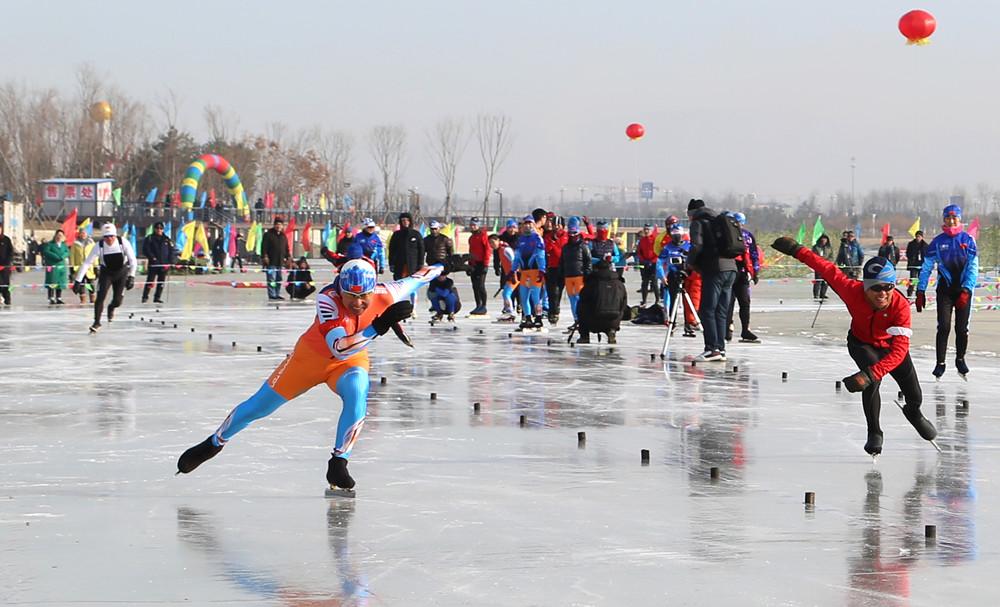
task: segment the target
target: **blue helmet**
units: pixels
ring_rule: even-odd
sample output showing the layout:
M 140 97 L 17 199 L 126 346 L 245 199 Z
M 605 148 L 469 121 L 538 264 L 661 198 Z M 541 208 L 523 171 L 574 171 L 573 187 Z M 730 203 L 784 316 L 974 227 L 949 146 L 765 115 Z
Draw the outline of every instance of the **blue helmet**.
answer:
M 741 225 L 745 225 L 747 220 L 746 215 L 741 212 L 734 212 L 730 215 Z
M 338 276 L 338 287 L 340 292 L 347 292 L 353 295 L 360 296 L 374 291 L 377 282 L 375 268 L 368 261 L 361 259 L 352 259 L 343 265 Z
M 962 218 L 962 212 L 961 207 L 955 204 L 949 204 L 944 208 L 943 213 L 943 218 L 945 219 L 949 217 L 957 217 L 960 221 Z

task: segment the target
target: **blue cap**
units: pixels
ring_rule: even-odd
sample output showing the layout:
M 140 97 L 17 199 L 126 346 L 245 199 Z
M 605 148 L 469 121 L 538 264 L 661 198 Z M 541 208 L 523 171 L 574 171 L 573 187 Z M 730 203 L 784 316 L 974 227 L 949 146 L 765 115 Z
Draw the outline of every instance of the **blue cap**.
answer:
M 866 290 L 878 284 L 896 284 L 896 272 L 894 267 L 890 261 L 883 257 L 873 257 L 864 264 L 863 271 L 863 283 Z
M 950 204 L 945 207 L 943 211 L 943 218 L 956 217 L 960 220 L 962 219 L 962 211 L 960 206 L 954 204 Z
M 518 223 L 515 219 L 508 219 L 506 223 L 506 227 L 508 228 L 513 227 L 517 227 Z
M 573 216 L 568 219 L 567 224 L 567 232 L 572 235 L 578 234 L 580 231 L 580 226 L 581 222 L 580 218 L 576 216 Z
M 732 217 L 737 220 L 738 224 L 745 225 L 747 220 L 746 215 L 741 212 L 732 212 Z

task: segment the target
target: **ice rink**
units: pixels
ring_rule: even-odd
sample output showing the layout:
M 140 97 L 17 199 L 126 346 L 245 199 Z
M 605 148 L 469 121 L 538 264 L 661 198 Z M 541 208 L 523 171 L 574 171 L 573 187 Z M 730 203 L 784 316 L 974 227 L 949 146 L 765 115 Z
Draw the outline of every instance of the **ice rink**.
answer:
M 562 333 L 507 337 L 512 326 L 460 319 L 456 328 L 428 325 L 425 304 L 408 327 L 417 349 L 408 350 L 390 334 L 373 343 L 369 418 L 350 462 L 359 489 L 357 499 L 324 499 L 325 472 L 341 401 L 322 386 L 246 429 L 218 456 L 188 476 L 174 476 L 178 454 L 211 434 L 236 403 L 253 393 L 312 320 L 312 302 L 267 306 L 263 290 L 187 284 L 180 278 L 163 306 L 139 305 L 139 289 L 129 292 L 115 322 L 90 337 L 90 307 L 49 308 L 38 293 L 16 292 L 14 309 L 0 310 L 0 441 L 5 459 L 0 469 L 0 605 L 774 605 L 996 605 L 1000 507 L 993 477 L 1000 472 L 1000 417 L 993 392 L 997 358 L 976 358 L 968 384 L 949 373 L 941 383 L 930 382 L 931 356 L 913 351 L 924 391 L 924 414 L 939 427 L 941 455 L 918 437 L 894 405 L 895 382 L 882 384 L 885 452 L 874 467 L 862 448 L 866 436 L 859 395 L 835 391 L 834 381 L 855 371 L 842 340 L 846 322 L 822 339 L 766 329 L 781 312 L 755 315 L 764 344 L 732 344 L 727 362 L 690 366 L 702 342 L 675 336 L 670 361 L 653 360 L 664 338 L 661 327 L 624 326 L 617 345 L 568 346 Z M 776 307 L 779 291 L 761 287 L 755 295 L 762 310 Z M 782 306 L 811 308 L 806 289 Z M 925 540 L 926 525 L 936 525 L 936 541 Z M 815 493 L 815 506 L 804 505 L 805 492 Z M 468 311 L 468 279 L 460 277 Z

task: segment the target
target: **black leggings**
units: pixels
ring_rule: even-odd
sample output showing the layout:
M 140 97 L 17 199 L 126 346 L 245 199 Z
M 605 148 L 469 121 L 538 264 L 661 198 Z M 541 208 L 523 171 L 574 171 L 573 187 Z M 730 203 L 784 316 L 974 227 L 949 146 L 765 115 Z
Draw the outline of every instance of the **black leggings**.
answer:
M 167 278 L 167 268 L 163 266 L 150 266 L 148 269 L 142 297 L 143 301 L 147 300 L 150 292 L 154 284 L 156 285 L 154 300 L 160 300 Z
M 476 308 L 477 311 L 487 308 L 487 294 L 485 284 L 487 269 L 487 265 L 470 264 L 470 273 Z
M 123 296 L 126 280 L 129 274 L 128 268 L 123 268 L 116 272 L 105 269 L 101 270 L 98 282 L 99 283 L 94 312 L 95 320 L 95 324 L 99 324 L 101 319 L 104 304 L 109 290 L 113 291 L 112 301 L 108 305 L 108 311 L 109 317 L 113 314 L 113 310 L 118 307 L 123 303 Z
M 964 309 L 960 309 L 955 306 L 956 301 L 962 290 L 956 290 L 939 289 L 936 290 L 937 306 L 936 362 L 945 362 L 953 309 L 955 317 L 955 346 L 957 359 L 964 359 L 967 350 L 970 319 L 972 303 L 971 299 Z
M 828 283 L 821 277 L 819 273 L 814 273 L 813 290 L 813 298 L 818 299 L 826 296 L 828 288 Z
M 650 291 L 654 294 L 655 303 L 659 304 L 659 289 L 657 288 L 656 269 L 656 262 L 650 262 L 646 261 L 641 267 L 641 293 L 643 305 L 647 299 L 647 295 Z
M 919 409 L 922 403 L 922 393 L 919 383 L 917 373 L 908 352 L 903 361 L 894 369 L 890 373 L 904 395 L 905 405 L 908 410 Z M 869 344 L 863 343 L 849 333 L 847 343 L 849 353 L 860 369 L 868 369 L 888 354 L 889 350 L 876 348 Z M 881 432 L 879 421 L 881 402 L 879 391 L 881 380 L 872 383 L 862 393 L 862 403 L 869 433 L 874 432 Z
M 548 270 L 545 275 L 545 287 L 548 300 L 548 314 L 552 316 L 556 316 L 560 314 L 561 306 L 561 300 L 563 295 L 564 283 L 560 268 L 556 267 Z
M 750 282 L 749 273 L 738 271 L 733 286 L 733 298 L 731 299 L 728 314 L 728 323 L 733 324 L 734 313 L 737 301 L 739 305 L 739 316 L 741 324 L 742 333 L 745 334 L 750 330 L 750 305 L 751 301 L 750 290 Z

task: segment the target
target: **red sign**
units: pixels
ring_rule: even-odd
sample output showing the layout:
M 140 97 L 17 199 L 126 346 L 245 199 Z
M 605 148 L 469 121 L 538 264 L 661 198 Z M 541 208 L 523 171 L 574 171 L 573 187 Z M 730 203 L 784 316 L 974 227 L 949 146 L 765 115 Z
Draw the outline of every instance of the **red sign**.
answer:
M 66 184 L 64 187 L 64 200 L 78 200 L 78 186 L 70 184 Z
M 45 200 L 56 200 L 60 199 L 60 189 L 58 185 L 54 184 L 47 184 L 44 189 L 44 193 L 43 195 Z

